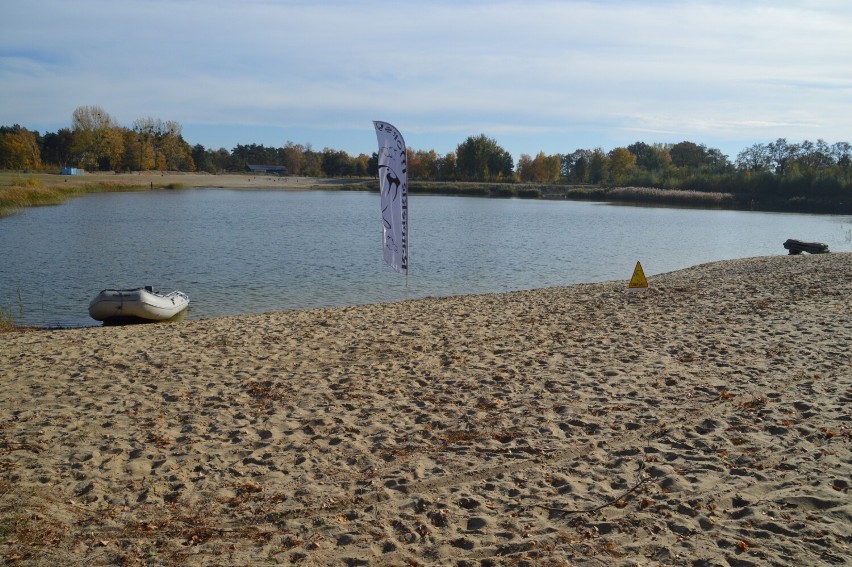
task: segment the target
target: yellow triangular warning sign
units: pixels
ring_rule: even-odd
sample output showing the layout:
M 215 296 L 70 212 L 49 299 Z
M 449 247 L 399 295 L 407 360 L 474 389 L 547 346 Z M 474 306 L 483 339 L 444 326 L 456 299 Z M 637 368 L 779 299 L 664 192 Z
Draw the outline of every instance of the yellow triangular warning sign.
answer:
M 629 284 L 629 288 L 648 288 L 648 283 L 643 270 L 640 262 L 637 261 L 632 277 Z

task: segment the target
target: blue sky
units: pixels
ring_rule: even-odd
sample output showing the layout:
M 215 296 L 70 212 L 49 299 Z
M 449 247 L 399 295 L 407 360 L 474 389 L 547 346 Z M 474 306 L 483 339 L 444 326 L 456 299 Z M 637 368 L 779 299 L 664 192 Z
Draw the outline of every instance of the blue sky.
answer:
M 451 152 L 470 135 L 486 134 L 515 156 L 566 153 L 582 147 L 610 149 L 639 141 L 650 143 L 691 141 L 720 149 L 732 159 L 747 146 L 783 138 L 852 142 L 852 1 L 736 0 L 486 1 L 202 0 L 3 0 L 0 4 L 0 125 L 17 124 L 44 132 L 70 126 L 72 110 L 81 105 L 98 105 L 128 128 L 136 118 L 151 117 L 180 122 L 186 141 L 214 149 L 252 143 L 278 147 L 290 140 L 320 150 L 328 146 L 355 155 L 377 151 L 372 119 L 390 122 L 404 133 L 409 148 Z

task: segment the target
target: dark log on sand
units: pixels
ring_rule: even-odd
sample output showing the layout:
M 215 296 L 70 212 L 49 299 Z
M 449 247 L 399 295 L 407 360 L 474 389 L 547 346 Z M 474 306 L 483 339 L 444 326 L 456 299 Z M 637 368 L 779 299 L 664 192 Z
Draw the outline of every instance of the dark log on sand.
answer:
M 783 243 L 784 248 L 788 250 L 790 255 L 802 254 L 802 252 L 806 252 L 810 254 L 816 254 L 829 253 L 828 245 L 823 243 L 809 242 L 805 242 L 793 239 L 789 239 Z

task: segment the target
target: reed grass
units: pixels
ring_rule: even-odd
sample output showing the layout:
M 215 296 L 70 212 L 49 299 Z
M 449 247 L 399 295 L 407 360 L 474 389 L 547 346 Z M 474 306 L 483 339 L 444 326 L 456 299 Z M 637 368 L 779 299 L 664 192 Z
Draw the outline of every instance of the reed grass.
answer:
M 1 305 L 0 308 L 0 332 L 3 332 L 13 330 L 17 328 L 15 318 L 12 314 L 11 308 L 4 309 Z M 22 318 L 24 314 L 24 303 L 20 288 L 18 288 L 17 291 L 18 311 Z
M 0 332 L 4 332 L 12 330 L 15 328 L 15 322 L 14 317 L 10 314 L 5 312 L 3 308 L 0 306 Z
M 432 182 L 414 181 L 409 183 L 409 192 L 413 194 L 428 194 L 506 198 L 545 199 L 571 199 L 628 202 L 640 204 L 645 203 L 716 208 L 733 207 L 736 203 L 735 195 L 729 193 L 668 189 L 649 187 L 620 187 L 610 188 L 598 186 L 582 185 L 489 183 L 469 182 Z M 378 183 L 372 180 L 368 182 L 355 183 L 339 186 L 338 190 L 359 191 L 378 191 Z
M 640 187 L 618 187 L 607 190 L 609 198 L 615 200 L 629 200 L 633 202 L 645 202 L 702 206 L 717 207 L 725 207 L 733 205 L 736 201 L 732 193 L 708 192 Z
M 678 206 L 690 206 L 706 208 L 729 208 L 737 206 L 737 196 L 731 193 L 711 192 L 655 188 L 651 187 L 618 187 L 610 188 L 595 186 L 568 186 L 554 193 L 549 193 L 548 197 L 552 198 L 556 197 L 571 199 L 622 202 L 637 204 L 660 204 Z
M 70 198 L 89 193 L 135 191 L 140 191 L 147 188 L 143 185 L 132 185 L 124 183 L 106 182 L 83 182 L 76 180 L 69 184 L 66 178 L 61 178 L 44 174 L 23 174 L 3 172 L 0 176 L 0 217 L 7 216 L 27 207 L 58 205 L 65 202 Z

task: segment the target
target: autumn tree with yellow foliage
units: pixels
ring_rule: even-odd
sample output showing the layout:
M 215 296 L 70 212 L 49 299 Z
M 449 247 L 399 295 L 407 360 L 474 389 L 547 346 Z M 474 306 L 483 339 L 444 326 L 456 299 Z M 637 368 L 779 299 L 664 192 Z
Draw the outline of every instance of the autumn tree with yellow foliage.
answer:
M 39 169 L 41 165 L 41 156 L 39 146 L 34 133 L 18 125 L 8 128 L 0 128 L 0 169 Z

